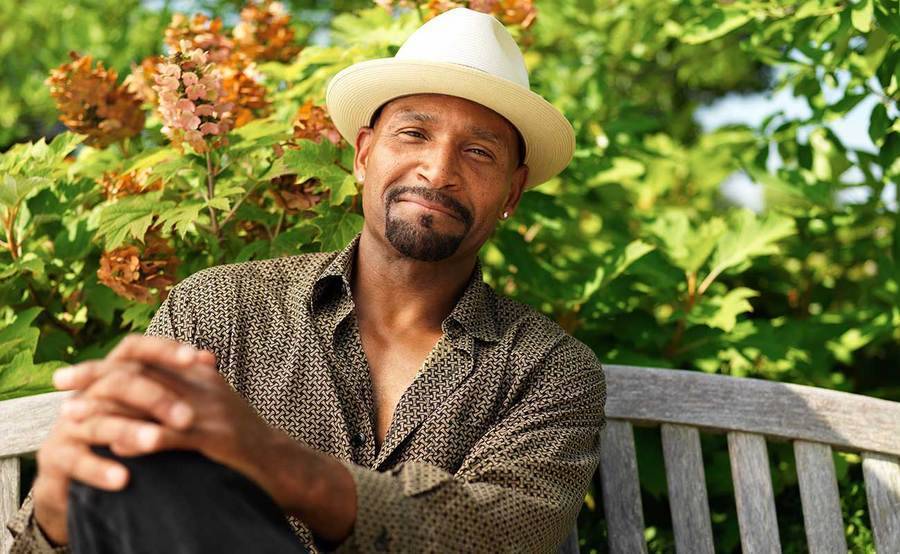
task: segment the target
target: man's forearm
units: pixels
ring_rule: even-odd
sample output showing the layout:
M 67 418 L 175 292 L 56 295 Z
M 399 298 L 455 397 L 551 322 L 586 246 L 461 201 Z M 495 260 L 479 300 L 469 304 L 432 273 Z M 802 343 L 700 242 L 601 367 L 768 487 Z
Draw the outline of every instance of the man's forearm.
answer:
M 334 544 L 342 543 L 352 531 L 357 515 L 357 503 L 355 483 L 351 474 L 341 462 L 332 456 L 316 451 L 279 432 L 274 438 L 265 457 L 268 461 L 259 468 L 260 475 L 253 477 L 260 481 L 286 513 L 302 520 L 318 539 Z

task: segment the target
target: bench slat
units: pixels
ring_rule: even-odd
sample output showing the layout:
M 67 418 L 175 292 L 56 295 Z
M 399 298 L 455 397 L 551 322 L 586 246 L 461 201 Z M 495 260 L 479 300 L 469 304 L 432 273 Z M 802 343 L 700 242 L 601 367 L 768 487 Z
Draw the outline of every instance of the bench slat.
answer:
M 6 553 L 12 545 L 12 535 L 5 526 L 10 521 L 18 508 L 20 492 L 20 460 L 14 456 L 9 458 L 0 458 L 0 552 Z
M 863 453 L 863 470 L 869 510 L 869 517 L 874 533 L 877 552 L 900 552 L 900 462 L 894 457 L 870 453 Z
M 736 432 L 727 433 L 729 452 L 742 547 L 745 554 L 765 554 L 781 552 L 772 484 L 765 439 L 759 435 Z
M 853 394 L 800 385 L 679 370 L 644 368 L 604 365 L 609 393 L 606 408 L 606 417 L 649 423 L 673 423 L 720 431 L 739 431 L 792 440 L 799 439 L 832 445 L 841 450 L 876 452 L 900 457 L 900 403 Z
M 794 441 L 794 450 L 808 547 L 811 554 L 844 554 L 848 551 L 845 537 L 836 476 L 831 449 L 828 445 L 803 441 Z
M 26 454 L 36 451 L 49 432 L 64 399 L 72 395 L 72 392 L 56 392 L 34 396 L 13 399 L 0 402 L 0 458 Z
M 679 425 L 661 424 L 661 433 L 669 495 L 677 552 L 682 553 L 713 554 L 714 550 L 711 523 L 699 433 L 697 429 Z
M 604 511 L 607 522 L 609 535 L 609 549 L 612 554 L 628 554 L 647 551 L 644 535 L 644 525 L 633 433 L 631 423 L 609 419 L 607 425 L 602 433 L 600 470 Z

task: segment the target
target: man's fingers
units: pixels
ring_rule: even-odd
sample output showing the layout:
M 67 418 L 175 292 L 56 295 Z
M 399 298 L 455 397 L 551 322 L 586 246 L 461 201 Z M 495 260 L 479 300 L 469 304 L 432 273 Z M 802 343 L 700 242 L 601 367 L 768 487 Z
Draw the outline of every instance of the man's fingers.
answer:
M 89 444 L 114 446 L 114 452 L 128 455 L 134 455 L 144 453 L 148 453 L 180 446 L 182 436 L 176 432 L 156 424 L 113 415 L 100 415 L 72 425 L 69 435 L 79 441 Z
M 82 421 L 88 418 L 102 414 L 122 416 L 137 420 L 147 419 L 149 415 L 144 412 L 118 402 L 101 398 L 95 398 L 83 395 L 79 395 L 66 399 L 61 406 L 60 411 L 60 415 L 75 421 Z
M 107 374 L 91 386 L 82 396 L 117 402 L 150 415 L 156 419 L 178 429 L 186 429 L 192 422 L 195 414 L 190 405 L 181 399 L 178 393 L 172 388 L 179 388 L 173 383 L 162 384 L 150 374 L 153 370 L 140 368 L 130 371 L 114 371 Z M 182 393 L 186 389 L 182 384 Z
M 85 444 L 79 444 L 75 442 L 66 442 L 56 446 L 53 450 L 53 455 L 39 458 L 40 470 L 49 474 L 49 478 L 67 478 L 74 479 L 103 490 L 120 490 L 126 485 L 128 478 L 128 471 L 123 465 L 93 453 Z
M 107 360 L 132 360 L 178 372 L 189 371 L 199 366 L 210 366 L 215 367 L 215 356 L 210 352 L 196 348 L 189 344 L 162 337 L 133 334 L 126 336 L 107 356 Z

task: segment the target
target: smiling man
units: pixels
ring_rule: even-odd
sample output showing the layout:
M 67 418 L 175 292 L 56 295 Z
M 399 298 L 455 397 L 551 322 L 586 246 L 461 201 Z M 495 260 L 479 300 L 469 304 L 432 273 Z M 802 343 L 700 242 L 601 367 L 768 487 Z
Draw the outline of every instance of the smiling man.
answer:
M 598 461 L 606 389 L 602 369 L 593 352 L 535 310 L 498 295 L 483 281 L 477 253 L 499 223 L 514 212 L 525 189 L 545 181 L 566 167 L 574 146 L 572 128 L 556 109 L 529 89 L 522 55 L 505 29 L 493 17 L 460 8 L 433 19 L 409 38 L 395 58 L 358 63 L 335 76 L 326 98 L 338 130 L 356 146 L 354 170 L 363 187 L 364 228 L 342 251 L 214 267 L 190 276 L 173 289 L 144 336 L 130 336 L 104 358 L 58 372 L 56 386 L 77 391 L 38 454 L 38 473 L 33 492 L 11 527 L 17 537 L 12 552 L 52 551 L 101 552 L 298 552 L 324 550 L 418 552 L 555 552 L 570 530 Z

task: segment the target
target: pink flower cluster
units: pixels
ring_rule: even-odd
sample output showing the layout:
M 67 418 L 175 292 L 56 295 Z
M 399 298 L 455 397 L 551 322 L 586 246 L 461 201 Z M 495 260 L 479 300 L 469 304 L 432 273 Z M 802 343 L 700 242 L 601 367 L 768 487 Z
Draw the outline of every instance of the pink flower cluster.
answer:
M 168 57 L 166 62 L 158 65 L 154 88 L 159 98 L 159 110 L 164 126 L 161 131 L 176 145 L 186 142 L 201 154 L 209 149 L 209 138 L 225 135 L 232 127 L 232 103 L 223 101 L 223 88 L 218 71 L 208 61 L 207 53 L 199 49 L 193 49 L 187 40 L 180 43 L 181 48 Z

